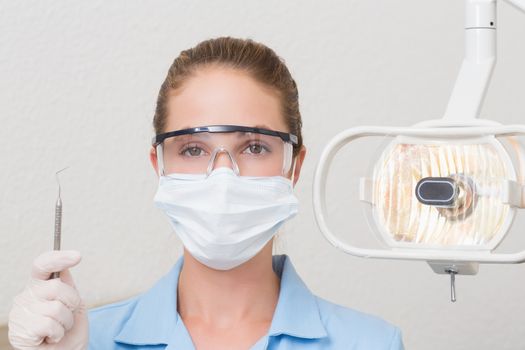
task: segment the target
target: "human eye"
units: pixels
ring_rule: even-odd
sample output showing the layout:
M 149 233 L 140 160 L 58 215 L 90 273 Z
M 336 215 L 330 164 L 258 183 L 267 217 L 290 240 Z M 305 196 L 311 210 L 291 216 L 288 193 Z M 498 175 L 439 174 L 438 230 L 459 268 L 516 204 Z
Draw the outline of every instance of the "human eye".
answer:
M 243 153 L 251 154 L 252 155 L 260 155 L 265 154 L 270 152 L 270 150 L 267 146 L 260 142 L 255 141 L 251 141 L 244 150 Z
M 198 157 L 203 156 L 206 154 L 205 150 L 198 145 L 196 144 L 189 144 L 184 146 L 183 146 L 179 154 L 183 156 L 190 157 Z

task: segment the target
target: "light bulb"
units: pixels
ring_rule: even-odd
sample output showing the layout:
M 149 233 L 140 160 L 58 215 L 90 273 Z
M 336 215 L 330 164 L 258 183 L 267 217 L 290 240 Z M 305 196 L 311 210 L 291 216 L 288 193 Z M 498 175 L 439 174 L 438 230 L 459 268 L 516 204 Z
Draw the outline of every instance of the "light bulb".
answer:
M 515 179 L 514 169 L 503 146 L 493 136 L 459 141 L 425 140 L 398 136 L 385 150 L 373 168 L 372 209 L 373 219 L 386 242 L 394 246 L 416 246 L 449 247 L 454 246 L 484 248 L 491 249 L 497 244 L 496 240 L 501 239 L 514 215 L 514 211 L 502 199 L 502 187 L 507 179 Z

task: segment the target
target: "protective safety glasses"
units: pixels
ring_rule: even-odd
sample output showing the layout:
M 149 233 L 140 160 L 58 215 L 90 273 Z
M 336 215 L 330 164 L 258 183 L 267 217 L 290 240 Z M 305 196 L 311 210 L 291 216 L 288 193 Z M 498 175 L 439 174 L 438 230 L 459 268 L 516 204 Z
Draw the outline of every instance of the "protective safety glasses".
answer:
M 285 176 L 291 169 L 293 154 L 293 145 L 297 145 L 297 136 L 293 134 L 254 127 L 230 125 L 215 125 L 191 128 L 169 132 L 157 135 L 153 138 L 152 143 L 156 150 L 160 175 L 167 175 L 175 173 L 192 174 L 204 174 L 209 175 L 214 168 L 221 166 L 231 167 L 236 174 L 242 176 Z

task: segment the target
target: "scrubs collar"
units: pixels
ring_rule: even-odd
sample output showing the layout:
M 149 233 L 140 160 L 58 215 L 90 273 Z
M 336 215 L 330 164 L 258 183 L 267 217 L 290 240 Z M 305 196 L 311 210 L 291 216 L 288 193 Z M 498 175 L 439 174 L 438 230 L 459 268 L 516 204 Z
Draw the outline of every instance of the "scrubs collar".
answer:
M 133 345 L 147 345 L 170 344 L 179 349 L 194 349 L 191 339 L 177 311 L 177 288 L 179 275 L 183 264 L 182 256 L 168 274 L 161 278 L 150 290 L 139 296 L 136 304 L 129 318 L 115 338 L 116 342 Z M 326 330 L 321 320 L 316 298 L 309 290 L 297 274 L 289 258 L 285 255 L 275 255 L 273 259 L 273 269 L 281 277 L 280 291 L 277 305 L 268 334 L 271 337 L 286 335 L 300 338 L 311 339 L 322 338 L 328 336 Z M 152 322 L 144 322 L 148 319 Z

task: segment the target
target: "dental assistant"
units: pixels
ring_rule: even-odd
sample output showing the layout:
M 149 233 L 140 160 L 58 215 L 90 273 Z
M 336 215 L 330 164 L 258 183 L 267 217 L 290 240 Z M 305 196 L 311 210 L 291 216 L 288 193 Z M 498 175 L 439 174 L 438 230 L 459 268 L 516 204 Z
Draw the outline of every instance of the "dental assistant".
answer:
M 292 188 L 299 179 L 306 151 L 302 139 L 297 87 L 284 62 L 270 48 L 251 40 L 223 37 L 208 40 L 180 53 L 171 66 L 159 92 L 153 124 L 155 132 L 150 153 L 151 164 L 159 177 L 159 185 L 153 202 L 163 212 L 184 246 L 184 253 L 169 272 L 147 291 L 130 299 L 86 311 L 69 271 L 81 258 L 77 251 L 53 251 L 42 254 L 34 260 L 31 282 L 21 294 L 16 296 L 9 317 L 9 340 L 16 349 L 90 350 L 159 349 L 181 350 L 312 349 L 338 349 L 395 350 L 404 349 L 399 329 L 376 317 L 334 304 L 312 294 L 296 272 L 287 255 L 272 256 L 273 238 L 281 226 L 296 215 L 299 207 Z M 47 279 L 54 271 L 61 271 L 60 279 Z

